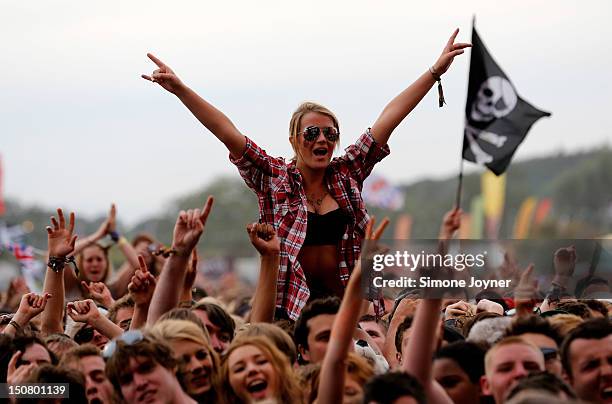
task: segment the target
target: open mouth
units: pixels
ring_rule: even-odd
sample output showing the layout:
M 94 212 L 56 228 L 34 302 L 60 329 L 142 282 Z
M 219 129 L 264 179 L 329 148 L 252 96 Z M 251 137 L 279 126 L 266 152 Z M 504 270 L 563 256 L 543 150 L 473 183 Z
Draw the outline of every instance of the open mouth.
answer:
M 611 386 L 602 390 L 600 395 L 601 395 L 602 400 L 605 402 L 612 402 L 612 386 Z
M 313 154 L 317 156 L 322 156 L 320 157 L 327 155 L 327 148 L 321 147 L 313 150 Z
M 268 383 L 264 380 L 259 379 L 252 382 L 247 385 L 247 391 L 252 395 L 257 398 L 261 398 L 264 395 L 268 385 Z
M 209 384 L 209 380 L 208 375 L 199 375 L 192 378 L 192 383 L 196 386 L 200 387 L 205 386 Z

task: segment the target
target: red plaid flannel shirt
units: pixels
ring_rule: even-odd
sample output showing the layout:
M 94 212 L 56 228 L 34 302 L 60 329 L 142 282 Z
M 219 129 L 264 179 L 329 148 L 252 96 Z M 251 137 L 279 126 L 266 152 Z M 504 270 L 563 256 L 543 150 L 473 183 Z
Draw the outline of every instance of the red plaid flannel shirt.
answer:
M 294 162 L 286 163 L 284 159 L 271 157 L 247 137 L 245 153 L 239 158 L 234 160 L 230 154 L 230 159 L 237 167 L 246 184 L 257 193 L 259 204 L 260 222 L 273 224 L 281 241 L 280 266 L 277 282 L 277 316 L 286 317 L 296 321 L 310 294 L 304 272 L 297 259 L 300 250 L 306 237 L 307 221 L 307 203 L 301 175 Z M 350 273 L 360 253 L 361 243 L 369 217 L 361 195 L 362 184 L 377 163 L 389 154 L 389 146 L 377 144 L 368 129 L 354 144 L 346 148 L 343 156 L 332 159 L 326 171 L 325 181 L 330 194 L 350 219 L 340 244 L 339 270 L 341 283 L 346 286 Z

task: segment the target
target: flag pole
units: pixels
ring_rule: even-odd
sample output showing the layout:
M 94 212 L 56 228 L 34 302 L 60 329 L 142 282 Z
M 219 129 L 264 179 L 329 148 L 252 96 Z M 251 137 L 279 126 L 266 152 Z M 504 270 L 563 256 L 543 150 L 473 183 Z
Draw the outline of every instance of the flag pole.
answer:
M 463 184 L 463 160 L 464 162 L 463 156 L 461 156 L 460 161 L 460 166 L 458 178 L 458 184 L 455 203 L 455 209 L 459 209 L 461 206 L 462 182 Z

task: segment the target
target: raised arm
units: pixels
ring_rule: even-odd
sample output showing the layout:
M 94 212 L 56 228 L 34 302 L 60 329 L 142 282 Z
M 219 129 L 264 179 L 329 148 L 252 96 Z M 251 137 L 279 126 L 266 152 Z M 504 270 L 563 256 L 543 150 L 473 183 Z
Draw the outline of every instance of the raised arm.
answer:
M 175 225 L 174 230 L 172 248 L 174 252 L 167 260 L 159 278 L 157 286 L 154 291 L 148 315 L 147 322 L 148 326 L 154 324 L 161 315 L 177 306 L 180 297 L 181 287 L 184 284 L 187 268 L 191 254 L 203 233 L 205 224 L 213 204 L 213 198 L 209 197 L 206 202 L 205 206 L 201 209 L 197 209 L 180 212 Z
M 71 211 L 69 219 L 68 227 L 66 227 L 66 221 L 62 210 L 57 208 L 58 219 L 51 217 L 52 226 L 47 226 L 49 261 L 56 263 L 54 269 L 48 266 L 46 268 L 43 290 L 43 294 L 47 294 L 51 295 L 42 313 L 42 330 L 44 334 L 59 333 L 63 333 L 62 321 L 63 315 L 65 293 L 64 286 L 64 276 L 63 272 L 73 268 L 66 268 L 64 263 L 67 256 L 74 252 L 77 236 L 73 234 L 75 222 L 75 215 Z
M 3 333 L 14 337 L 16 333 L 25 328 L 30 321 L 44 310 L 48 299 L 52 296 L 48 294 L 38 295 L 34 293 L 29 293 L 22 296 L 18 309 L 12 320 L 5 328 Z
M 238 130 L 227 116 L 213 106 L 184 84 L 172 70 L 160 60 L 149 52 L 147 55 L 158 67 L 151 75 L 142 75 L 141 77 L 152 82 L 157 83 L 166 90 L 176 95 L 179 99 L 205 127 L 209 130 L 222 142 L 223 142 L 234 158 L 239 158 L 243 153 L 246 147 L 246 139 Z
M 338 403 L 343 401 L 346 366 L 345 362 L 352 342 L 352 338 L 360 317 L 362 305 L 364 301 L 361 289 L 362 270 L 360 258 L 357 262 L 349 280 L 342 302 L 333 324 L 328 345 L 325 354 L 321 369 L 317 399 L 318 404 Z M 389 223 L 388 219 L 383 220 L 378 229 L 373 232 L 372 228 L 374 220 L 372 219 L 366 227 L 366 239 L 377 240 Z
M 146 324 L 148 312 L 153 294 L 156 286 L 156 279 L 148 270 L 144 257 L 141 254 L 138 258 L 139 262 L 139 268 L 133 276 L 128 288 L 130 294 L 135 303 L 134 312 L 130 326 L 130 330 L 142 328 Z
M 124 295 L 127 291 L 127 287 L 134 273 L 134 269 L 139 266 L 137 253 L 133 246 L 123 237 L 117 232 L 116 216 L 117 212 L 116 205 L 112 204 L 108 219 L 108 233 L 116 244 L 126 260 L 119 270 L 117 274 L 109 284 L 108 287 L 114 297 L 118 298 Z
M 448 41 L 440 57 L 430 69 L 425 72 L 412 84 L 393 99 L 384 109 L 372 127 L 372 133 L 377 143 L 386 144 L 392 132 L 402 121 L 416 106 L 433 86 L 437 79 L 447 71 L 451 64 L 455 56 L 464 53 L 464 48 L 472 46 L 471 44 L 463 43 L 453 43 L 460 29 L 456 29 Z
M 280 263 L 280 241 L 272 225 L 254 223 L 247 226 L 247 232 L 251 242 L 260 254 L 261 262 L 259 277 L 254 295 L 250 318 L 250 322 L 273 322 L 276 299 L 276 284 Z
M 91 298 L 86 300 L 78 301 L 68 303 L 67 308 L 67 314 L 75 321 L 89 324 L 101 334 L 111 339 L 118 337 L 123 333 L 122 329 L 105 316 L 102 315 Z

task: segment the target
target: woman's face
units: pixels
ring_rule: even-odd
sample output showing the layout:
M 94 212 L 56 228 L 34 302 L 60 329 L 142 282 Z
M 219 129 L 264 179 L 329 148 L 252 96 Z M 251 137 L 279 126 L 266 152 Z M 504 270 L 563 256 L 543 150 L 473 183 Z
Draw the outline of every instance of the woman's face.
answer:
M 232 351 L 228 359 L 229 378 L 229 382 L 236 395 L 245 402 L 250 402 L 270 398 L 278 397 L 279 377 L 277 371 L 268 358 L 259 348 L 253 345 L 244 345 Z
M 172 343 L 173 352 L 175 357 L 179 363 L 179 368 L 187 393 L 194 397 L 210 391 L 212 384 L 212 376 L 214 372 L 212 359 L 210 351 L 206 347 L 189 340 L 179 340 Z
M 356 380 L 355 380 L 351 374 L 347 372 L 345 378 L 345 384 L 343 396 L 343 404 L 358 404 L 363 402 L 363 389 L 361 384 Z
M 333 121 L 329 116 L 316 112 L 308 112 L 302 118 L 300 124 L 299 131 L 294 141 L 298 167 L 307 167 L 314 170 L 324 169 L 328 166 L 333 154 L 333 151 L 337 141 L 331 142 L 327 140 L 322 131 L 323 128 L 335 128 Z M 317 138 L 312 141 L 305 140 L 304 135 L 305 129 L 312 126 L 320 128 L 319 133 Z
M 83 250 L 83 264 L 81 269 L 87 281 L 98 282 L 103 281 L 106 275 L 107 263 L 106 257 L 102 249 L 97 246 L 91 246 Z

